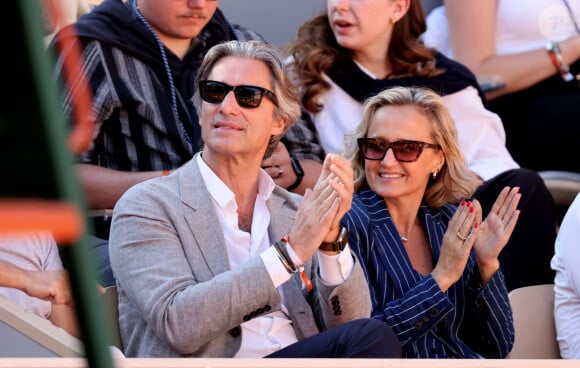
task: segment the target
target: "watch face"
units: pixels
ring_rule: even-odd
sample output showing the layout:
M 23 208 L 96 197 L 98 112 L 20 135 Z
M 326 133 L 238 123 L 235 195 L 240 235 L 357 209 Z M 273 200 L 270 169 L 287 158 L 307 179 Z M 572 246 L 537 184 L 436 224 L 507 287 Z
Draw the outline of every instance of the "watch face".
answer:
M 348 231 L 346 227 L 342 227 L 339 237 L 337 241 L 339 244 L 339 249 L 342 251 L 345 247 L 348 241 Z

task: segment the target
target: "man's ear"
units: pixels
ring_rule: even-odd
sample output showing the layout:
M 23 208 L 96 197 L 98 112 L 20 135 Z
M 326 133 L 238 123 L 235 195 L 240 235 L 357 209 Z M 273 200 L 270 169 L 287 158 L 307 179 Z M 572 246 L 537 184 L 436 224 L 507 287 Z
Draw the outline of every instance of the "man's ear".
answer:
M 286 127 L 283 119 L 279 117 L 280 118 L 275 119 L 273 123 L 272 134 L 272 135 L 276 136 L 281 135 L 285 132 Z

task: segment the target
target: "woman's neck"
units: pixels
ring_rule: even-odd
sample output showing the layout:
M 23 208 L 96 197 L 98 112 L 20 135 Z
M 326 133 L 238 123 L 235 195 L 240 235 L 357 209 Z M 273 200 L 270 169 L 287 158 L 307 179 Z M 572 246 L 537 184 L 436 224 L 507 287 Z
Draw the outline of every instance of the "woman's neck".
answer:
M 418 213 L 420 205 L 420 202 L 413 205 L 395 202 L 395 203 L 388 201 L 386 204 L 393 222 L 403 241 L 409 239 L 413 233 L 415 228 L 420 226 L 418 219 Z
M 384 53 L 380 52 L 368 53 L 370 52 L 353 52 L 353 60 L 360 66 L 364 68 L 366 72 L 376 79 L 384 79 L 391 73 L 392 69 L 387 59 L 386 49 Z

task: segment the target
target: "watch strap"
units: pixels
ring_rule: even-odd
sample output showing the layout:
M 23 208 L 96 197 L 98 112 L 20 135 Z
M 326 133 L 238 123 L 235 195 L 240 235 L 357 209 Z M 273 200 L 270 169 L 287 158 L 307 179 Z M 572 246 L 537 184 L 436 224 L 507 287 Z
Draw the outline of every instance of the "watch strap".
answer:
M 337 240 L 333 242 L 323 242 L 319 247 L 319 249 L 324 251 L 339 252 L 343 251 L 346 246 L 348 242 L 348 232 L 346 228 L 342 227 Z
M 302 181 L 304 176 L 304 172 L 302 167 L 298 159 L 297 159 L 292 156 L 290 156 L 291 164 L 294 172 L 296 176 L 296 181 L 286 188 L 289 192 L 295 189 L 300 185 Z

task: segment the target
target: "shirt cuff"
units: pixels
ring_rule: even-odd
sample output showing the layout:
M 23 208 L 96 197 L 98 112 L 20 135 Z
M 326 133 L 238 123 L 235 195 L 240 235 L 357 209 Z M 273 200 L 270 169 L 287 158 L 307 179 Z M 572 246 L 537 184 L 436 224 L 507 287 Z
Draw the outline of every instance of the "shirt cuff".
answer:
M 292 275 L 288 272 L 282 263 L 278 256 L 274 247 L 270 247 L 260 255 L 263 261 L 273 283 L 276 288 L 277 288 L 284 283 L 290 279 Z
M 285 243 L 287 252 L 296 266 L 298 267 L 302 267 L 303 266 L 305 262 L 302 260 L 300 258 L 294 251 L 292 247 L 291 247 L 289 243 Z
M 348 243 L 343 251 L 335 255 L 326 254 L 322 252 L 318 252 L 319 258 L 320 277 L 327 285 L 332 286 L 342 284 L 350 275 L 354 266 L 354 261 Z

